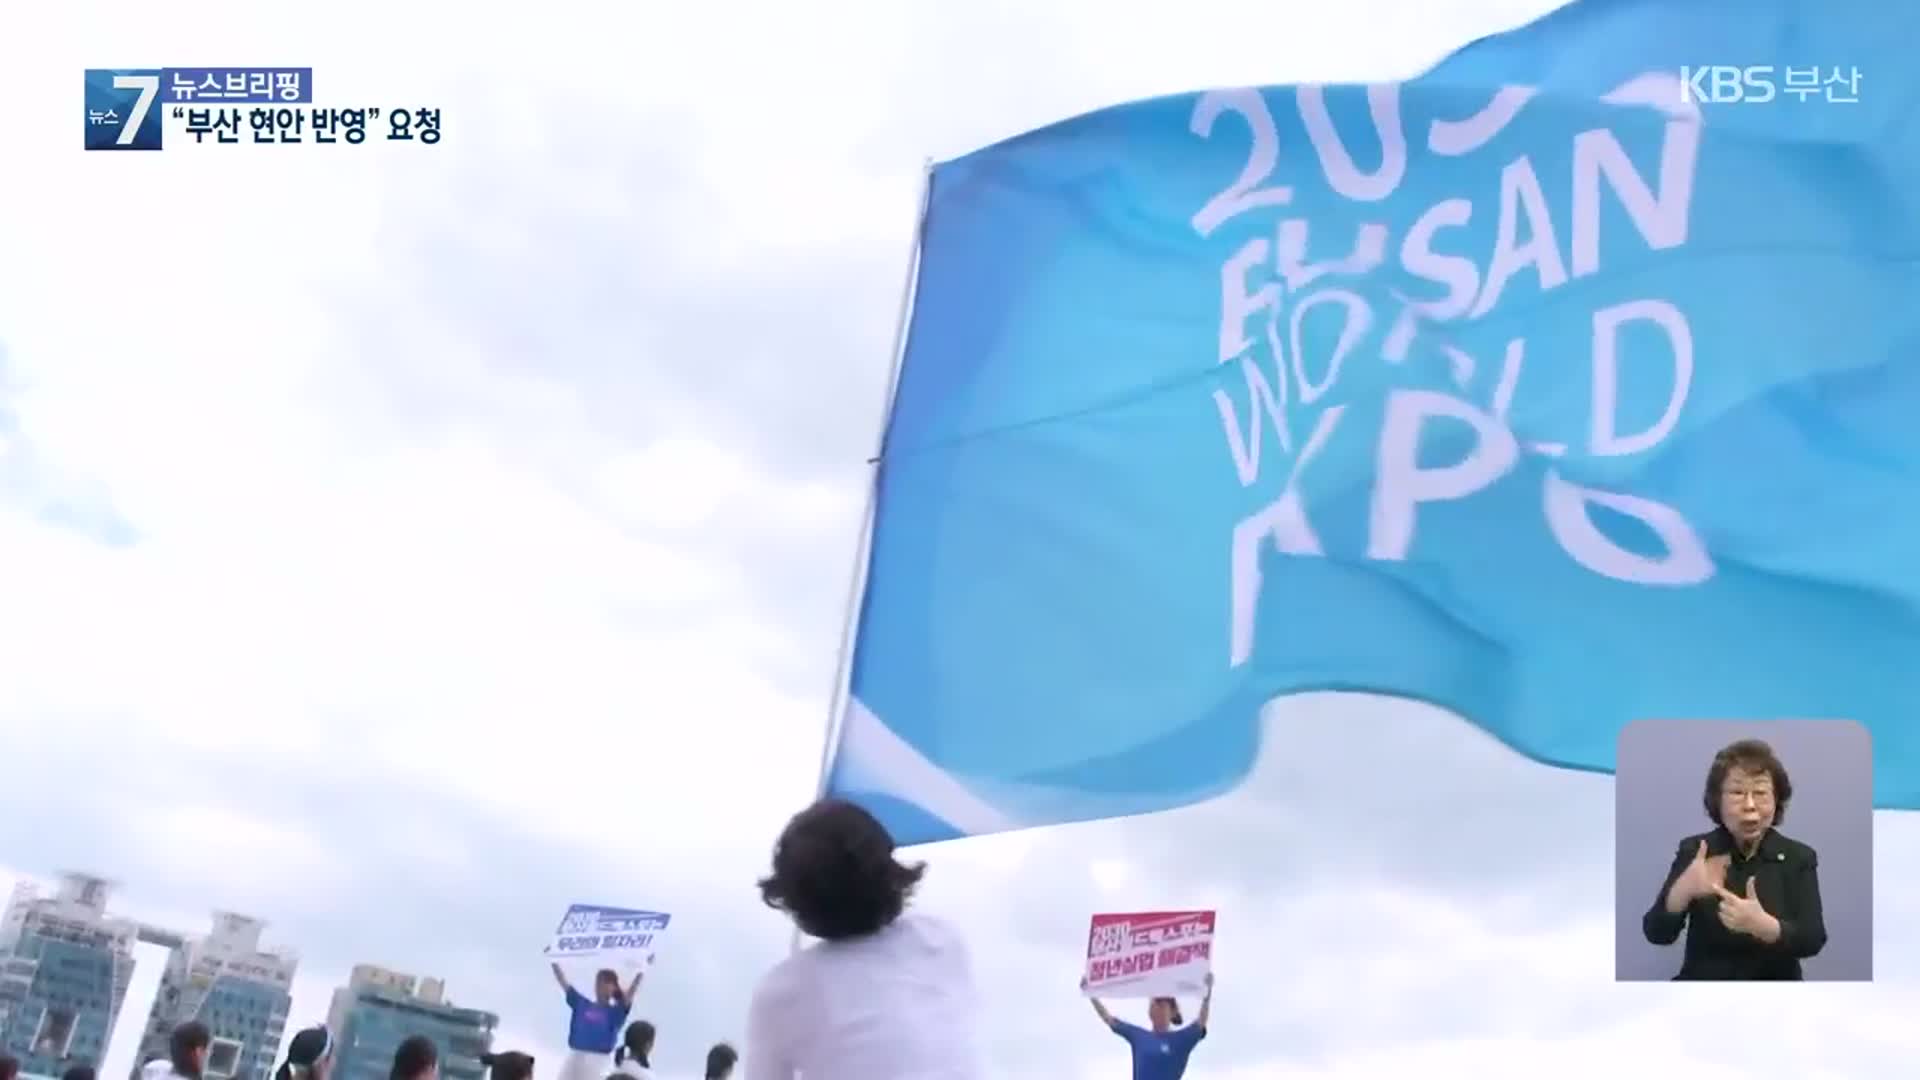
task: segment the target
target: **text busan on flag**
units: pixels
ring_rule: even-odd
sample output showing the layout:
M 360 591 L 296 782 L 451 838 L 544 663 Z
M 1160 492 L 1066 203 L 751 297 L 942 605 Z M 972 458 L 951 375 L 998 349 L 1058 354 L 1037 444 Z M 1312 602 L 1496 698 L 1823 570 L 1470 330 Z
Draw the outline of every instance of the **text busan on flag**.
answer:
M 1912 197 L 1888 194 L 1879 162 L 1837 158 L 1802 120 L 1745 113 L 1728 128 L 1684 98 L 1676 66 L 1622 67 L 1608 84 L 1581 95 L 1481 81 L 1216 91 L 1104 109 L 935 168 L 912 323 L 883 461 L 864 606 L 831 789 L 867 802 L 907 841 L 1166 808 L 1224 791 L 1245 775 L 1259 744 L 1258 706 L 1278 694 L 1331 687 L 1404 695 L 1444 705 L 1526 754 L 1557 765 L 1607 769 L 1619 727 L 1641 715 L 1850 715 L 1874 730 L 1887 805 L 1920 804 L 1920 756 L 1901 704 L 1919 685 L 1896 658 L 1920 641 L 1913 617 L 1865 606 L 1835 575 L 1915 596 L 1920 572 L 1886 547 L 1834 543 L 1836 521 L 1920 539 L 1920 516 L 1897 494 L 1920 462 L 1920 444 L 1887 402 L 1920 398 L 1893 346 L 1914 329 L 1911 272 L 1871 248 L 1890 213 L 1912 238 Z M 1862 439 L 1888 467 L 1858 468 Z

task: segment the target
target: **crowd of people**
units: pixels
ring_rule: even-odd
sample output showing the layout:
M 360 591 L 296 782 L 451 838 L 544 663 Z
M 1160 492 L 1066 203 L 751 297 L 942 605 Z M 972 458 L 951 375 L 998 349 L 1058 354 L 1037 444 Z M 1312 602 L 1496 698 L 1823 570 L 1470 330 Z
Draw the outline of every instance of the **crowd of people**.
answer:
M 760 979 L 748 1010 L 744 1080 L 843 1080 L 981 1080 L 988 1075 L 983 1053 L 984 1025 L 970 952 L 962 934 L 948 922 L 907 907 L 927 868 L 898 861 L 894 840 L 880 822 L 859 805 L 829 798 L 813 805 L 791 819 L 774 846 L 771 873 L 759 882 L 760 898 L 818 941 L 783 958 Z M 571 1015 L 566 1056 L 555 1080 L 653 1080 L 654 1024 L 629 1019 L 642 975 L 624 987 L 612 969 L 597 972 L 591 997 L 575 989 L 557 964 L 552 969 Z M 1096 998 L 1096 1015 L 1131 1047 L 1134 1080 L 1180 1080 L 1211 1019 L 1211 976 L 1195 1023 L 1183 1027 L 1179 1003 L 1170 997 L 1151 1000 L 1145 1029 L 1118 1019 Z M 206 1025 L 190 1021 L 172 1032 L 168 1058 L 149 1064 L 140 1080 L 203 1080 L 212 1037 Z M 318 1025 L 295 1033 L 272 1080 L 328 1080 L 336 1048 L 333 1033 Z M 433 1040 L 417 1034 L 402 1041 L 394 1055 L 389 1080 L 439 1080 L 440 1054 Z M 512 1050 L 483 1057 L 490 1080 L 534 1080 L 535 1058 Z M 708 1050 L 705 1080 L 731 1080 L 741 1055 L 724 1042 Z M 18 1063 L 0 1055 L 0 1080 L 17 1080 Z M 70 1071 L 61 1080 L 96 1080 L 88 1069 Z
M 852 802 L 826 798 L 792 817 L 774 845 L 771 872 L 757 884 L 763 903 L 786 914 L 814 943 L 783 958 L 762 977 L 749 1004 L 743 1080 L 985 1080 L 984 1020 L 970 952 L 959 929 L 935 916 L 908 908 L 927 866 L 898 860 L 894 839 L 872 814 Z M 555 1080 L 651 1080 L 656 1029 L 646 1020 L 628 1020 L 645 973 L 623 986 L 615 970 L 597 971 L 590 996 L 576 989 L 557 963 L 552 971 L 569 1011 L 568 1052 Z M 1091 1004 L 1103 1023 L 1130 1047 L 1134 1080 L 1180 1080 L 1211 1019 L 1212 977 L 1193 1024 L 1186 1025 L 1175 998 L 1150 1000 L 1145 1028 L 1119 1019 L 1097 998 Z M 706 1080 L 730 1080 L 740 1056 L 724 1043 L 708 1052 Z M 507 1074 L 495 1064 L 492 1080 L 531 1080 L 532 1060 L 523 1056 Z M 397 1068 L 391 1080 L 435 1080 Z M 275 1080 L 326 1080 L 301 1074 Z

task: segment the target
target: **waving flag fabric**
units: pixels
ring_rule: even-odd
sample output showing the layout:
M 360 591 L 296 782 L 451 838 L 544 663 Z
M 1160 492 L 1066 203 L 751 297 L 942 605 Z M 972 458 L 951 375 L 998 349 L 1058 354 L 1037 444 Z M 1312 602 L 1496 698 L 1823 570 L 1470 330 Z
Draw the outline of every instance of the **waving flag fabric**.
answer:
M 1404 696 L 1442 705 L 1527 756 L 1558 767 L 1610 770 L 1619 728 L 1640 717 L 1846 717 L 1873 731 L 1879 806 L 1920 807 L 1920 145 L 1920 77 L 1905 53 L 1920 36 L 1920 7 L 1883 0 L 1585 0 L 1518 31 L 1479 41 L 1406 85 L 1219 90 L 1111 108 L 1009 140 L 934 169 L 910 334 L 882 460 L 866 592 L 829 790 L 873 807 L 905 843 L 1158 810 L 1217 795 L 1245 777 L 1259 749 L 1261 705 L 1280 694 L 1333 688 Z

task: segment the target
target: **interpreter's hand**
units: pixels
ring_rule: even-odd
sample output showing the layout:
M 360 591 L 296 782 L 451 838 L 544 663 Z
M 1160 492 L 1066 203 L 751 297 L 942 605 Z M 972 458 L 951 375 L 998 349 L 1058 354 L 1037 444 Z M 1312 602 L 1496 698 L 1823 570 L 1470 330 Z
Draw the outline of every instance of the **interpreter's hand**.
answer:
M 1727 929 L 1771 943 L 1779 938 L 1780 928 L 1778 920 L 1766 912 L 1757 896 L 1755 879 L 1749 877 L 1744 895 L 1731 892 L 1722 885 L 1716 886 L 1715 891 L 1719 897 L 1718 916 Z
M 1729 855 L 1708 856 L 1707 841 L 1701 840 L 1694 857 L 1669 889 L 1666 906 L 1672 913 L 1682 911 L 1695 900 L 1711 896 L 1724 885 Z

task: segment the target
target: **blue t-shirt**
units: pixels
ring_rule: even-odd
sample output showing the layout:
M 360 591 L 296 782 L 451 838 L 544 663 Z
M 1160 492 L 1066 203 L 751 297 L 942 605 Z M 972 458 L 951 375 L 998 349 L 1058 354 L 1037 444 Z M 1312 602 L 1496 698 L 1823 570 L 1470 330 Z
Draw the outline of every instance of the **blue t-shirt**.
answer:
M 1133 1061 L 1133 1080 L 1179 1080 L 1183 1077 L 1193 1050 L 1206 1035 L 1205 1028 L 1197 1024 L 1169 1031 L 1163 1034 L 1120 1021 L 1112 1023 L 1112 1030 L 1130 1045 Z
M 630 1011 L 629 1004 L 601 1004 L 570 988 L 566 992 L 566 1001 L 572 1013 L 568 1041 L 569 1048 L 576 1051 L 604 1054 L 611 1054 L 619 1040 L 621 1029 Z

